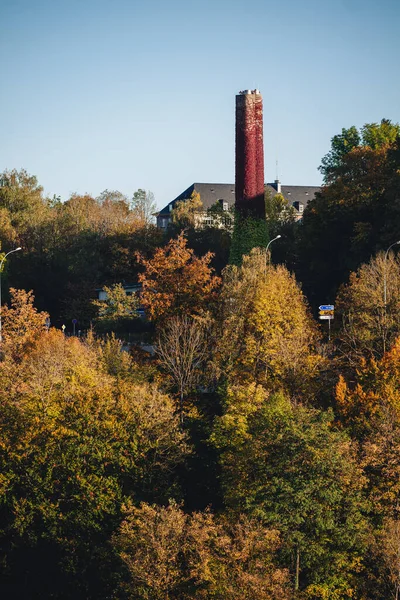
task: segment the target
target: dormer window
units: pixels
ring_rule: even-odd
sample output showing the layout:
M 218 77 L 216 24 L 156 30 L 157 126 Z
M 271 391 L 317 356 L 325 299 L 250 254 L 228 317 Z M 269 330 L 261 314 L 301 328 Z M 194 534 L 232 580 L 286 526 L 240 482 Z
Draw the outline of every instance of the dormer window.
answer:
M 223 211 L 227 211 L 229 210 L 229 206 L 228 202 L 223 199 L 219 199 L 219 203 L 222 208 Z

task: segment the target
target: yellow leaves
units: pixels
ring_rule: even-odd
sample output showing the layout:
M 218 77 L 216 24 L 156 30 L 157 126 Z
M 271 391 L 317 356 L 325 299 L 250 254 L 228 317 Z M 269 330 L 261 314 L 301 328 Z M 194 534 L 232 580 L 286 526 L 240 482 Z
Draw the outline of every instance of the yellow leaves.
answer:
M 362 357 L 370 358 L 372 356 L 380 357 L 390 348 L 398 334 L 400 323 L 400 262 L 391 252 L 387 255 L 380 253 L 367 264 L 363 264 L 356 273 L 351 273 L 348 284 L 340 288 L 336 303 L 337 313 L 343 317 L 343 326 L 340 334 L 342 350 L 357 365 Z M 385 289 L 386 291 L 386 305 L 385 302 Z
M 290 393 L 301 393 L 304 386 L 317 372 L 322 360 L 315 351 L 315 345 L 318 339 L 317 329 L 308 312 L 305 300 L 293 276 L 282 266 L 274 267 L 266 264 L 266 256 L 264 251 L 256 249 L 248 256 L 243 257 L 242 267 L 228 267 L 224 273 L 224 281 L 221 295 L 224 303 L 221 337 L 217 353 L 219 360 L 225 360 L 225 368 L 235 378 L 243 382 L 256 381 L 271 389 L 281 386 L 289 389 Z
M 248 432 L 249 420 L 252 415 L 256 414 L 268 397 L 267 393 L 263 387 L 253 382 L 247 385 L 236 385 L 228 386 L 225 402 L 225 415 L 216 418 L 214 431 L 210 438 L 212 442 L 217 448 L 236 447 L 243 445 L 250 437 Z
M 400 425 L 400 341 L 398 338 L 394 344 L 392 350 L 385 354 L 383 358 L 379 361 L 372 359 L 368 362 L 363 361 L 357 371 L 357 381 L 354 387 L 350 388 L 342 375 L 337 383 L 335 396 L 340 415 L 347 424 L 357 428 L 359 434 L 360 428 L 365 431 L 375 427 L 383 419 L 389 418 Z
M 226 522 L 219 520 L 209 511 L 185 514 L 181 507 L 172 502 L 166 507 L 151 506 L 143 503 L 137 508 L 131 507 L 113 540 L 114 545 L 127 566 L 131 577 L 130 590 L 133 595 L 140 587 L 143 598 L 160 599 L 183 597 L 189 599 L 225 598 L 229 600 L 241 600 L 246 597 L 255 600 L 285 600 L 288 596 L 287 582 L 288 578 L 285 570 L 275 568 L 272 559 L 279 546 L 279 537 L 276 531 L 266 529 L 256 521 L 240 516 L 235 522 Z
M 199 193 L 193 191 L 191 195 L 190 199 L 186 199 L 176 202 L 171 214 L 172 222 L 183 227 L 196 227 L 198 214 L 204 210 L 203 204 Z

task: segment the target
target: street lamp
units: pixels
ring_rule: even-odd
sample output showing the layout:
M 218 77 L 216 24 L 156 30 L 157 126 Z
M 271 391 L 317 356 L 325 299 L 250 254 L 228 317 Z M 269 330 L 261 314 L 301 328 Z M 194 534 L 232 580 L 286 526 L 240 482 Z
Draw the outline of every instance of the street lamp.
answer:
M 278 239 L 280 239 L 282 237 L 279 233 L 276 237 L 269 241 L 269 243 L 267 245 L 266 250 L 266 254 L 268 251 L 268 249 L 271 243 Z
M 276 237 L 269 241 L 268 245 L 267 243 L 266 251 L 268 251 L 268 249 L 271 243 L 278 239 L 280 239 L 282 237 L 279 233 Z M 400 243 L 399 241 L 398 243 Z
M 0 345 L 2 342 L 2 313 L 1 308 L 2 310 L 2 303 L 1 305 L 2 300 L 1 293 L 2 292 L 1 283 L 2 270 L 3 264 L 5 260 L 10 254 L 21 250 L 23 248 L 19 247 L 15 249 L 10 251 L 6 254 L 5 255 L 0 262 Z

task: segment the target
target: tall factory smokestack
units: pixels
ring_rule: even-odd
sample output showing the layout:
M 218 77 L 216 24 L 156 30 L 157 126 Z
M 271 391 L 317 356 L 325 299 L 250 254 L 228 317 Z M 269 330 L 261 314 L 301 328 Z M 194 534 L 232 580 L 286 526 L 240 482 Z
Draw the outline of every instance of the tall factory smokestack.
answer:
M 264 185 L 263 123 L 263 106 L 261 93 L 257 89 L 241 91 L 236 97 L 236 176 L 235 180 L 236 194 L 235 206 L 239 214 L 244 217 L 265 218 Z

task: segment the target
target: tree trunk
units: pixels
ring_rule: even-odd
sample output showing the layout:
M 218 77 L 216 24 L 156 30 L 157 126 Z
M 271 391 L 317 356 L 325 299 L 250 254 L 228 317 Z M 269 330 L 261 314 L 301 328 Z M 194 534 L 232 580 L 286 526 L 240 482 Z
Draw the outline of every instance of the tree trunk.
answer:
M 295 591 L 297 592 L 299 589 L 299 581 L 300 561 L 300 553 L 299 548 L 297 545 L 296 554 L 296 561 L 295 580 Z

